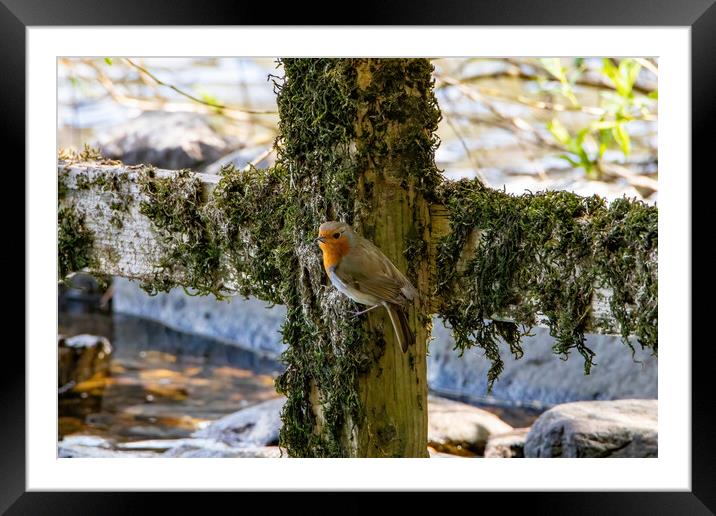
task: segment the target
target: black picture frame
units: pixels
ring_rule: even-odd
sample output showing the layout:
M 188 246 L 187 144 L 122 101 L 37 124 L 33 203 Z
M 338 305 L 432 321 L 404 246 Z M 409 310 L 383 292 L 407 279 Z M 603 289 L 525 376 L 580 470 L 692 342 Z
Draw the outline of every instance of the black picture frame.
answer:
M 691 28 L 692 115 L 692 169 L 700 162 L 705 174 L 714 166 L 706 166 L 713 144 L 709 127 L 713 125 L 716 83 L 716 0 L 544 0 L 537 2 L 510 0 L 471 1 L 461 0 L 450 2 L 389 2 L 363 3 L 349 18 L 343 13 L 327 23 L 331 25 L 539 25 L 562 26 L 682 26 Z M 300 1 L 278 9 L 272 4 L 259 2 L 202 5 L 184 0 L 151 3 L 132 0 L 105 2 L 98 0 L 0 0 L 0 109 L 0 126 L 6 129 L 3 144 L 17 162 L 14 170 L 24 170 L 25 128 L 26 28 L 30 26 L 97 25 L 248 25 L 318 24 L 315 11 Z M 716 456 L 709 418 L 714 406 L 708 369 L 712 367 L 713 347 L 708 341 L 696 342 L 694 338 L 690 354 L 698 359 L 692 361 L 692 488 L 691 492 L 474 493 L 483 508 L 488 500 L 514 510 L 520 505 L 534 514 L 713 514 L 716 509 Z M 0 407 L 4 421 L 0 428 L 0 510 L 12 514 L 118 514 L 148 508 L 145 493 L 87 493 L 25 492 L 25 353 L 16 342 L 6 342 L 3 359 L 14 365 L 0 373 Z M 191 509 L 185 493 L 152 494 L 161 501 L 162 512 Z M 692 222 L 708 220 L 708 203 L 700 203 L 692 196 Z M 708 307 L 693 300 L 692 319 L 705 320 Z M 246 508 L 248 493 L 216 495 L 210 505 L 223 504 L 227 497 L 240 495 Z M 353 507 L 369 506 L 354 494 Z M 691 173 L 692 194 L 700 192 L 692 187 L 697 174 Z M 708 229 L 703 234 L 692 230 L 692 235 L 711 235 Z M 325 6 L 332 15 L 342 12 Z M 692 248 L 692 267 L 697 263 Z M 19 187 L 29 196 L 22 181 Z M 702 284 L 710 285 L 708 274 Z M 32 273 L 25 266 L 25 277 Z M 416 494 L 415 501 L 424 499 Z

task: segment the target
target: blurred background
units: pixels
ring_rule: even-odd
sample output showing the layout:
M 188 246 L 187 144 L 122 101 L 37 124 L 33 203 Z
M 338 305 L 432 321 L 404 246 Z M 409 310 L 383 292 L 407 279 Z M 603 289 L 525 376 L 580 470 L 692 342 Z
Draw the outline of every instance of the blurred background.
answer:
M 254 443 L 265 456 L 274 456 L 280 403 L 272 381 L 282 370 L 280 333 L 284 309 L 237 297 L 227 301 L 189 296 L 181 289 L 151 297 L 128 280 L 77 274 L 59 288 L 59 456 L 242 456 L 238 444 Z M 527 191 L 565 190 L 612 199 L 625 196 L 653 204 L 658 200 L 658 62 L 650 58 L 434 58 L 435 90 L 443 116 L 438 131 L 441 142 L 435 159 L 448 180 L 477 177 L 489 186 L 517 194 Z M 168 169 L 186 168 L 216 174 L 223 164 L 271 166 L 278 119 L 272 76 L 283 76 L 280 64 L 274 59 L 228 58 L 99 58 L 58 59 L 58 149 L 98 147 L 104 156 L 130 164 L 145 163 Z M 434 412 L 456 414 L 464 421 L 480 413 L 504 432 L 529 428 L 542 412 L 561 403 L 580 400 L 657 399 L 657 360 L 638 350 L 634 356 L 618 337 L 590 335 L 587 344 L 597 353 L 592 375 L 584 376 L 580 356 L 564 362 L 551 353 L 552 339 L 544 328 L 536 328 L 524 347 L 526 357 L 516 362 L 504 346 L 505 369 L 489 396 L 486 391 L 487 360 L 476 349 L 457 356 L 448 330 L 437 320 L 429 348 L 428 374 Z M 445 435 L 457 422 L 436 417 L 431 422 L 433 454 L 485 455 L 486 439 L 472 444 Z M 248 421 L 253 430 L 238 432 L 235 425 Z

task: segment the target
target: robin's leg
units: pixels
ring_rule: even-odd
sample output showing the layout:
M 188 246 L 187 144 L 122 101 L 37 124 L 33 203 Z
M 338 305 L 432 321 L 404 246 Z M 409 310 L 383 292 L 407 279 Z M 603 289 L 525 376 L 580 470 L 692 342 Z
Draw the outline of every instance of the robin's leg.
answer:
M 356 317 L 363 314 L 368 312 L 376 308 L 381 306 L 381 304 L 377 304 L 375 305 L 370 307 L 364 310 L 352 313 L 353 317 Z

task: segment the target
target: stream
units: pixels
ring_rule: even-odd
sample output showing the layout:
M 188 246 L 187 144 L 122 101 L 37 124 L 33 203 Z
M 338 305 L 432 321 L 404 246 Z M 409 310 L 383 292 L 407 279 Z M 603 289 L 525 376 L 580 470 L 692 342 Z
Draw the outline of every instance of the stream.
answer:
M 279 363 L 250 352 L 212 339 L 178 332 L 156 322 L 120 314 L 74 313 L 60 311 L 58 332 L 68 336 L 85 333 L 107 337 L 114 349 L 109 362 L 109 375 L 102 380 L 81 382 L 59 398 L 58 415 L 58 433 L 60 439 L 69 434 L 94 435 L 111 439 L 117 443 L 149 439 L 173 439 L 186 437 L 209 422 L 247 406 L 279 396 L 274 389 L 274 378 L 283 370 Z

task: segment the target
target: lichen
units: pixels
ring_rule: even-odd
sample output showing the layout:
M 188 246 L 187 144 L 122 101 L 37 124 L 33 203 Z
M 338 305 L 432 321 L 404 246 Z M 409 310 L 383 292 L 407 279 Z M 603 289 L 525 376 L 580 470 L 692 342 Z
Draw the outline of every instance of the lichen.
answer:
M 118 174 L 100 174 L 95 177 L 90 186 L 99 186 L 103 192 L 108 193 L 110 197 L 108 203 L 110 210 L 109 221 L 116 229 L 122 229 L 124 223 L 124 219 L 129 210 L 130 205 L 133 200 L 125 181 Z
M 436 289 L 442 301 L 438 314 L 452 327 L 456 348 L 461 351 L 478 345 L 492 363 L 487 379 L 490 389 L 504 367 L 499 351 L 498 338 L 505 339 L 516 358 L 522 356 L 521 338 L 538 322 L 546 322 L 555 341 L 553 351 L 566 359 L 574 348 L 583 356 L 586 375 L 590 372 L 595 354 L 585 345 L 585 333 L 589 330 L 590 310 L 595 288 L 612 289 L 611 311 L 621 328 L 624 341 L 631 346 L 629 336 L 635 334 L 641 347 L 657 351 L 657 208 L 635 200 L 620 199 L 609 205 L 599 196 L 582 197 L 565 191 L 515 195 L 484 188 L 473 180 L 441 184 L 438 194 L 449 211 L 450 231 L 438 245 Z M 481 232 L 473 255 L 465 264 L 460 263 L 472 234 L 477 228 Z M 509 315 L 513 322 L 500 321 L 500 316 Z

